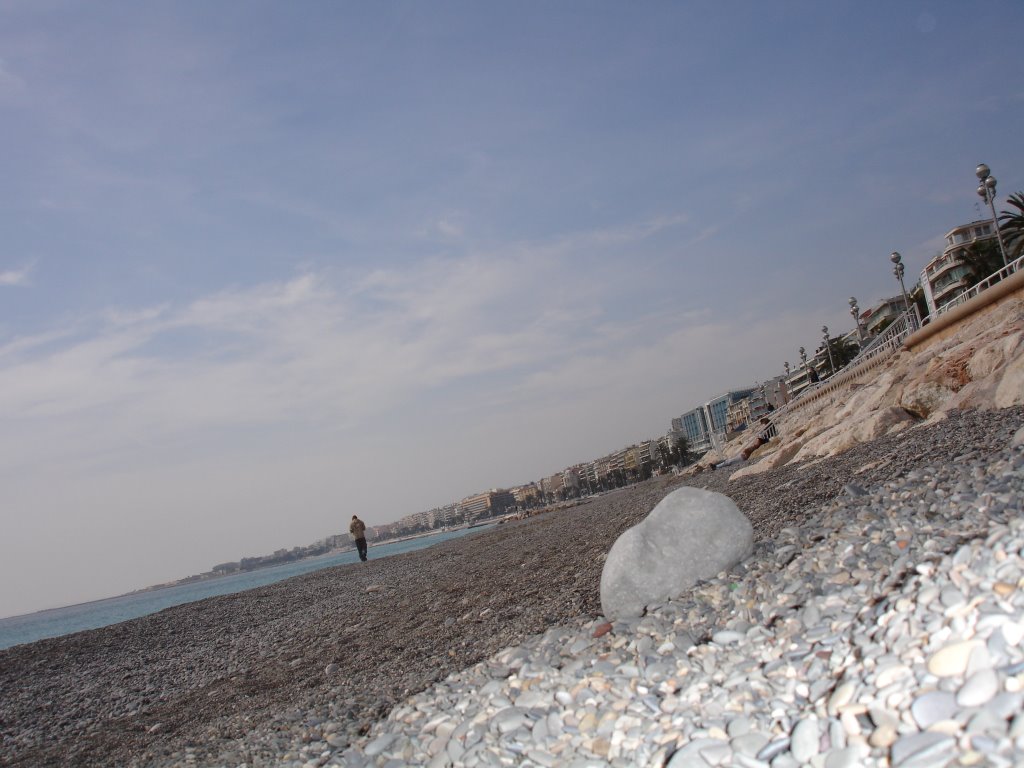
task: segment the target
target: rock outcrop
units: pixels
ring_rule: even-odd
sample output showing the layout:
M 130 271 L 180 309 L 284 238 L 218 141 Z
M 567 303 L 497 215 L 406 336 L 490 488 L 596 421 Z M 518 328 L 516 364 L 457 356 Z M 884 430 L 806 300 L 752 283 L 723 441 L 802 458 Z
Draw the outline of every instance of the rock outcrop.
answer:
M 752 463 L 736 471 L 732 477 L 740 477 L 773 469 L 793 461 L 800 462 L 841 453 L 855 445 L 908 428 L 925 420 L 930 423 L 944 419 L 950 410 L 1004 408 L 1024 403 L 1024 298 L 1019 293 L 964 319 L 925 342 L 901 350 L 883 364 L 815 402 L 792 410 L 778 420 L 778 436 L 752 456 Z M 740 440 L 726 446 L 727 456 L 739 452 Z M 704 467 L 717 456 L 701 460 Z
M 603 568 L 600 585 L 601 604 L 604 615 L 610 619 L 641 615 L 646 606 L 681 594 L 700 580 L 715 576 L 750 555 L 753 549 L 753 527 L 732 500 L 722 494 L 686 487 L 667 495 L 642 522 L 624 532 L 611 548 Z

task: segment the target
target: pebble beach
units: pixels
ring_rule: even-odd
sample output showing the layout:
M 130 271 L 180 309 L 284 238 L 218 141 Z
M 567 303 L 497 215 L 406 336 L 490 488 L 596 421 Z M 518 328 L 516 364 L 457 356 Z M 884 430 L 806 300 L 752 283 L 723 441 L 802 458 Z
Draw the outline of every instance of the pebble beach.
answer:
M 270 586 L 181 606 L 115 626 L 0 651 L 0 727 L 4 765 L 385 766 L 768 766 L 772 767 L 1024 765 L 1024 446 L 1020 446 L 1024 408 L 963 412 L 852 448 L 839 456 L 729 481 L 729 468 L 685 478 L 658 478 L 581 504 L 403 556 L 328 569 Z M 683 483 L 726 493 L 753 522 L 755 554 L 734 569 L 632 619 L 609 622 L 601 615 L 598 588 L 604 555 L 621 532 L 638 522 L 663 496 Z

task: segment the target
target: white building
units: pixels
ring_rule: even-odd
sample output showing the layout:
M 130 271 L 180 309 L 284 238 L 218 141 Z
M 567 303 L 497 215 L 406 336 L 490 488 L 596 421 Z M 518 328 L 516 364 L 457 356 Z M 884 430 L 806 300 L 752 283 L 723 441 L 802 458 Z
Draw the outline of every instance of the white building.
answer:
M 929 313 L 933 313 L 968 288 L 968 279 L 971 271 L 964 260 L 963 253 L 973 244 L 996 239 L 996 234 L 990 221 L 978 220 L 959 226 L 947 233 L 945 238 L 947 244 L 944 250 L 927 264 L 921 275 L 921 281 Z

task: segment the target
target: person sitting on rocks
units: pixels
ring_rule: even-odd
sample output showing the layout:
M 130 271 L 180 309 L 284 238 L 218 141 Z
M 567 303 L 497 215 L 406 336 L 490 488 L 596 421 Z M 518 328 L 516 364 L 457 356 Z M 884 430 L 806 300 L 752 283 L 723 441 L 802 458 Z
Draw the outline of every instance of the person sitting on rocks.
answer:
M 760 423 L 761 429 L 758 433 L 753 443 L 744 447 L 738 455 L 728 459 L 709 465 L 712 470 L 722 467 L 737 464 L 747 460 L 755 451 L 763 445 L 768 443 L 770 439 L 775 433 L 775 426 L 770 422 L 769 418 L 766 416 L 761 418 Z

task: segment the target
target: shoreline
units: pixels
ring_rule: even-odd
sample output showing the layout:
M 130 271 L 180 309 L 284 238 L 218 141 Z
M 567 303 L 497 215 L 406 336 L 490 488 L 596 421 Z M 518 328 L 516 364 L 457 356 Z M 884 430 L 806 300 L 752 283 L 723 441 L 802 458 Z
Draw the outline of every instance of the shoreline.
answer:
M 425 549 L 358 566 L 337 566 L 239 594 L 199 601 L 119 625 L 0 651 L 0 717 L 11 730 L 4 744 L 12 765 L 32 765 L 62 760 L 73 766 L 112 761 L 127 765 L 220 764 L 276 765 L 297 758 L 301 744 L 322 743 L 337 757 L 406 697 L 556 626 L 582 626 L 599 616 L 598 586 L 603 556 L 620 533 L 643 518 L 665 493 L 683 484 L 726 492 L 754 523 L 756 541 L 774 540 L 786 526 L 802 524 L 851 483 L 873 486 L 930 463 L 1003 450 L 1024 416 L 1020 407 L 996 412 L 968 412 L 855 447 L 839 456 L 730 481 L 726 469 L 686 478 L 660 477 L 571 509 L 542 514 Z
M 53 613 L 100 604 L 125 598 L 149 594 L 173 588 L 213 582 L 227 578 L 259 573 L 269 569 L 307 563 L 313 560 L 332 557 L 340 554 L 357 551 L 354 547 L 338 548 L 325 553 L 282 563 L 270 564 L 248 570 L 219 574 L 208 572 L 208 575 L 189 577 L 176 581 L 150 586 L 111 596 L 98 598 L 51 608 L 44 608 L 26 613 L 0 617 L 0 622 L 27 619 Z M 467 530 L 490 527 L 504 520 L 494 520 L 472 526 L 432 531 L 375 542 L 370 547 L 379 547 L 438 535 L 456 530 Z M 284 577 L 288 580 L 296 576 Z

